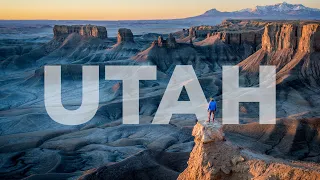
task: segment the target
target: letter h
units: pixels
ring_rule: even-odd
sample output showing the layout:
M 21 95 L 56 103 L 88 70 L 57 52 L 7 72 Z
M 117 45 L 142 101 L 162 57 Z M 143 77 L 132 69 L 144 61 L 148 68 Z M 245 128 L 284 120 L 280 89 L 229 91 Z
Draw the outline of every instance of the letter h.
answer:
M 239 124 L 239 102 L 259 102 L 259 120 L 260 124 L 276 124 L 276 70 L 275 66 L 260 66 L 259 79 L 259 87 L 255 87 L 239 88 L 239 66 L 224 66 L 223 69 L 223 118 L 223 124 Z

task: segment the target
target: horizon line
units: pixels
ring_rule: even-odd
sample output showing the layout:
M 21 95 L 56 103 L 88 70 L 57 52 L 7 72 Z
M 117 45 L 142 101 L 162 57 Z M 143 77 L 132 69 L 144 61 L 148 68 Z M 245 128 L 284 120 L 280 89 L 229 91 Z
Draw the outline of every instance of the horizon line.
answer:
M 183 17 L 165 18 L 146 19 L 140 18 L 142 19 L 49 19 L 51 18 L 45 19 L 40 19 L 42 18 L 36 19 L 0 19 L 0 21 L 114 21 L 112 22 L 121 21 L 154 21 L 173 20 L 181 20 L 194 17 L 200 16 L 211 10 L 215 10 L 219 12 L 225 13 L 229 13 L 236 12 L 247 9 L 252 9 L 255 7 L 261 7 L 260 5 L 258 5 L 251 8 L 245 8 L 232 11 L 221 11 L 216 8 L 211 8 L 204 11 L 200 14 L 196 15 L 188 15 Z M 316 9 L 320 11 L 320 8 L 314 7 L 305 6 L 304 4 L 286 3 L 288 2 L 284 1 L 283 2 L 272 4 L 266 5 L 262 5 L 263 8 L 263 6 L 271 6 L 281 4 L 300 5 L 301 5 L 307 8 Z M 219 17 L 221 18 L 228 19 L 228 17 Z

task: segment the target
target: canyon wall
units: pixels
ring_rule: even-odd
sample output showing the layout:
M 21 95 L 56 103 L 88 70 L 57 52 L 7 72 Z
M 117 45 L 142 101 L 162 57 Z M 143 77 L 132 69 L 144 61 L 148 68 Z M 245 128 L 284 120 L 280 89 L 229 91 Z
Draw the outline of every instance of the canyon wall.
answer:
M 95 37 L 103 39 L 107 38 L 107 32 L 106 28 L 102 26 L 88 25 L 74 25 L 70 26 L 64 25 L 55 25 L 53 29 L 54 34 L 54 38 L 66 37 L 67 36 L 73 33 L 75 33 L 85 37 Z
M 246 31 L 248 30 L 240 31 L 221 31 L 217 32 L 217 30 L 213 29 L 209 29 L 209 27 L 205 26 L 206 27 L 190 28 L 190 37 L 201 38 L 209 38 L 212 36 L 217 36 L 217 38 L 226 44 L 231 45 L 241 45 L 246 44 L 252 46 L 255 50 L 262 42 L 262 40 L 263 30 L 252 30 Z
M 188 32 L 189 32 L 189 37 L 202 38 L 208 38 L 212 36 L 218 36 L 218 38 L 226 44 L 237 45 L 247 44 L 252 45 L 255 47 L 261 44 L 261 42 L 263 31 L 263 27 L 270 21 L 256 20 L 224 20 L 221 24 L 214 26 L 199 26 L 191 27 Z
M 320 56 L 319 54 L 320 50 L 320 25 L 319 21 L 311 22 L 290 22 L 282 23 L 276 22 L 267 24 L 264 29 L 264 32 L 262 36 L 262 48 L 239 64 L 245 71 L 258 72 L 260 65 L 275 65 L 277 68 L 277 82 L 278 84 L 290 76 L 300 76 L 298 77 L 292 77 L 291 79 L 299 78 L 304 82 L 310 83 L 319 81 L 320 77 L 316 75 L 319 74 Z
M 264 31 L 258 30 L 254 31 L 250 31 L 236 32 L 215 32 L 207 35 L 208 37 L 216 35 L 218 36 L 220 40 L 227 44 L 239 45 L 243 44 L 247 44 L 257 46 L 260 44 L 261 44 L 261 40 L 263 32 Z
M 264 33 L 262 37 L 262 48 L 270 52 L 278 50 L 289 49 L 313 53 L 311 52 L 320 51 L 320 24 L 318 23 L 299 24 L 295 23 L 296 24 L 289 24 L 274 23 L 266 25 Z

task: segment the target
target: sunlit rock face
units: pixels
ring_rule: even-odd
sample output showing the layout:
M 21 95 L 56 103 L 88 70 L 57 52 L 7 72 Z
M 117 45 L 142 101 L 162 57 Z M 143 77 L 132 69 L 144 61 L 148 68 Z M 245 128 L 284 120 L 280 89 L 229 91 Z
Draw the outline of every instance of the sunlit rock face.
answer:
M 296 179 L 316 179 L 320 178 L 320 166 L 315 164 L 312 165 L 312 169 L 308 169 L 309 165 L 305 163 L 293 162 L 285 161 L 257 153 L 254 149 L 252 150 L 238 146 L 228 139 L 224 137 L 223 127 L 217 124 L 204 124 L 198 123 L 194 128 L 192 134 L 195 138 L 195 145 L 190 155 L 187 169 L 177 177 L 180 180 L 192 180 L 203 179 L 207 180 L 214 179 L 221 179 L 225 180 L 232 179 L 269 179 L 276 178 L 285 180 Z
M 289 49 L 306 52 L 312 52 L 319 51 L 319 46 L 320 42 L 319 38 L 320 30 L 320 26 L 318 23 L 298 24 L 291 23 L 291 24 L 287 23 L 283 24 L 277 23 L 266 25 L 262 40 L 263 42 L 263 49 L 270 51 Z
M 56 38 L 58 38 L 65 37 L 73 33 L 75 33 L 85 37 L 95 37 L 103 39 L 106 39 L 107 37 L 107 32 L 106 28 L 102 26 L 88 25 L 74 25 L 70 26 L 64 25 L 55 25 L 53 29 L 55 39 Z
M 285 23 L 273 23 L 266 25 L 262 38 L 262 48 L 239 64 L 245 71 L 258 72 L 259 68 L 259 65 L 275 65 L 277 68 L 277 83 L 279 84 L 290 77 L 297 76 L 294 79 L 298 78 L 313 86 L 317 85 L 316 81 L 319 81 L 319 77 L 315 74 L 319 74 L 319 68 L 320 50 L 319 46 L 320 42 L 320 24 L 317 22 L 303 22 L 299 23 L 293 22 L 289 22 Z

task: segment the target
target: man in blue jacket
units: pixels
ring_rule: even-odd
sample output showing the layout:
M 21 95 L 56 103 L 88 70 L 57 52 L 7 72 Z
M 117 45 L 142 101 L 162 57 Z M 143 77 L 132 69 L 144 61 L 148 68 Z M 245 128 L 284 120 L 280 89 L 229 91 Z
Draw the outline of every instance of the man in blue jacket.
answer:
M 216 101 L 212 98 L 210 98 L 210 100 L 208 108 L 208 121 L 206 122 L 210 122 L 211 116 L 211 114 L 213 119 L 212 122 L 214 122 L 215 110 L 216 112 L 217 106 Z

